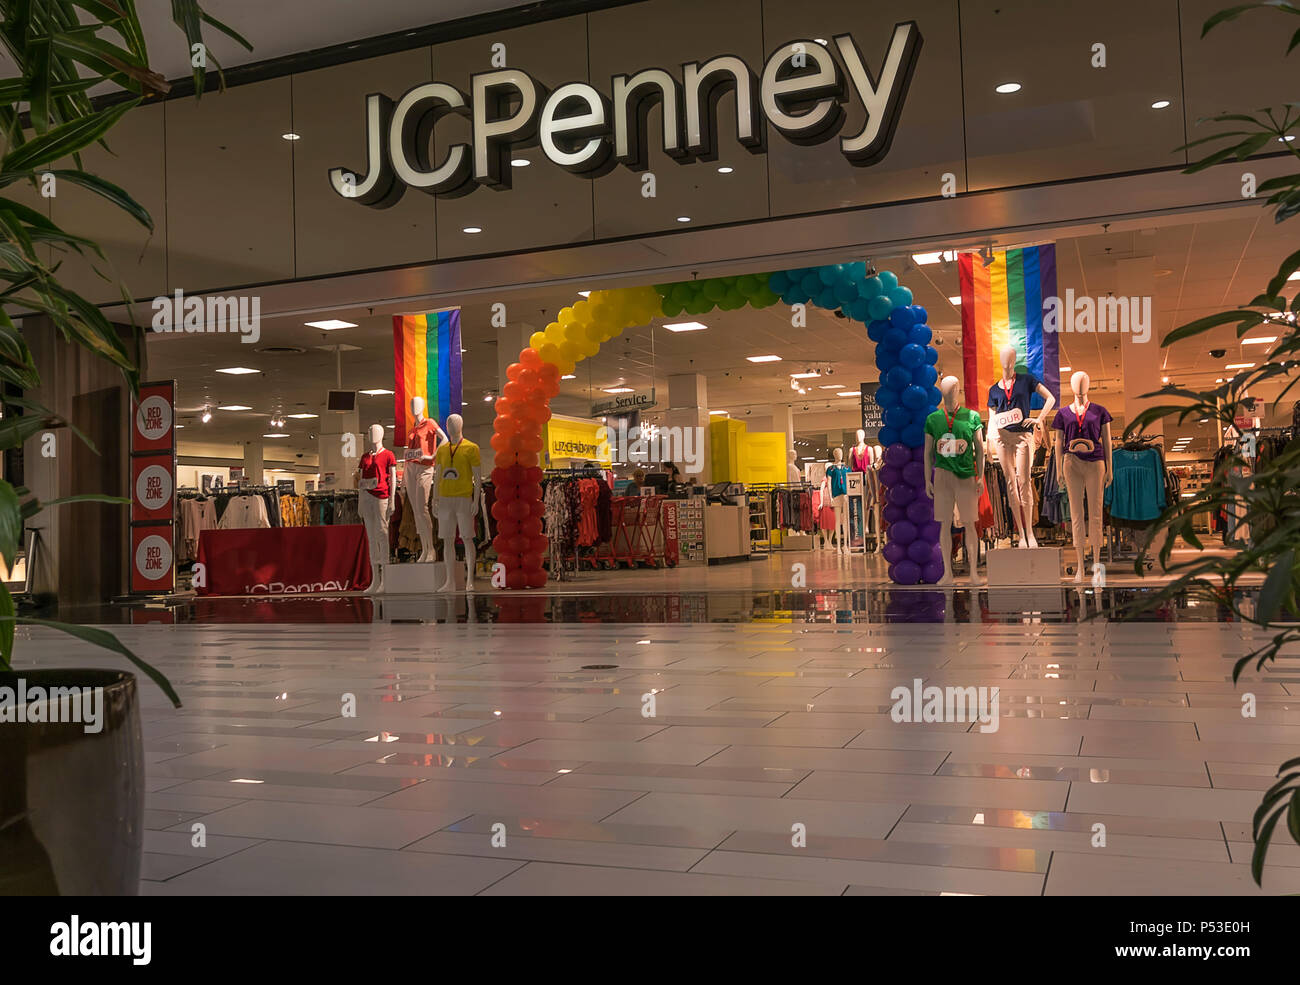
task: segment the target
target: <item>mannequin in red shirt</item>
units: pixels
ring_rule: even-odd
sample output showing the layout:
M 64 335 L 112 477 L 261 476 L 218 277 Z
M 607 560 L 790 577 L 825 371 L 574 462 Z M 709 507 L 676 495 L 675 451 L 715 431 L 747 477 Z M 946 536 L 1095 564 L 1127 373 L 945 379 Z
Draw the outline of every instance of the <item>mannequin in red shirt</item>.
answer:
M 368 593 L 377 593 L 383 591 L 383 567 L 389 560 L 388 520 L 391 513 L 391 496 L 396 487 L 396 457 L 383 446 L 384 429 L 383 425 L 375 424 L 369 430 L 370 448 L 361 458 L 358 471 L 358 507 L 366 530 L 372 576 Z

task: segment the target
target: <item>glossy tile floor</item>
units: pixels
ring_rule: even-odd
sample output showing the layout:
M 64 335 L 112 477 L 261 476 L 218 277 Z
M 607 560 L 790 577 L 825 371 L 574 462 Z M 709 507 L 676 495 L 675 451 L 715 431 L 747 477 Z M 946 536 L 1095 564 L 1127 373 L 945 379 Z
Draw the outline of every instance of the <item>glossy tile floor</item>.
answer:
M 1071 623 L 1005 620 L 946 623 L 442 624 L 117 626 L 114 631 L 171 676 L 186 704 L 176 711 L 146 682 L 143 715 L 148 781 L 143 892 L 147 894 L 1252 894 L 1249 821 L 1275 769 L 1300 746 L 1300 654 L 1242 686 L 1258 696 L 1258 717 L 1244 719 L 1230 666 L 1261 637 L 1239 623 Z M 978 723 L 895 724 L 889 691 L 919 678 L 927 685 L 1001 687 L 999 730 L 981 733 Z M 18 643 L 25 664 L 119 665 L 117 660 L 38 628 Z M 1300 852 L 1281 832 L 1266 873 L 1266 893 L 1300 893 Z M 355 718 L 340 714 L 346 694 L 355 695 Z M 194 825 L 206 829 L 206 847 L 192 847 Z M 796 824 L 806 829 L 806 848 L 791 845 Z M 1105 826 L 1105 847 L 1093 847 L 1098 823 Z M 641 714 L 650 693 L 656 717 Z

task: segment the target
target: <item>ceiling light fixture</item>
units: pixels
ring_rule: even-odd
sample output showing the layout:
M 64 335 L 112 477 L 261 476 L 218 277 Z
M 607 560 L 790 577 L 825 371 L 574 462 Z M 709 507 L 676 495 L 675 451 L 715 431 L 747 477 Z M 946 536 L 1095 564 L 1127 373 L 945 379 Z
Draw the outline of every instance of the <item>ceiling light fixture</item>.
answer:
M 302 138 L 300 135 L 294 132 L 289 132 L 282 134 L 282 139 L 289 141 L 296 141 Z
M 463 227 L 462 232 L 468 234 L 477 234 L 483 232 L 482 227 L 474 226 L 466 226 L 468 227 Z
M 358 391 L 362 394 L 370 396 L 393 395 L 394 391 L 388 389 L 378 388 L 372 389 L 365 389 Z
M 516 158 L 511 160 L 511 166 L 519 168 L 530 166 L 531 162 L 529 160 L 521 158 Z
M 948 299 L 949 303 L 955 306 L 960 306 L 962 302 L 961 296 L 949 296 Z
M 262 435 L 263 438 L 273 439 L 276 438 L 288 438 L 289 436 L 287 433 L 279 432 L 277 433 L 267 433 Z
M 577 292 L 584 298 L 589 298 L 591 291 L 581 291 Z
M 859 389 L 854 391 L 843 391 L 835 395 L 837 396 L 842 397 L 854 397 L 862 395 Z
M 699 322 L 693 321 L 689 322 L 666 324 L 663 326 L 667 331 L 678 333 L 706 330 L 708 326 Z
M 775 355 L 761 355 L 759 356 L 754 356 L 746 357 L 748 361 L 755 363 L 764 363 L 780 361 L 782 357 Z
M 561 380 L 568 380 L 577 379 L 576 374 L 566 374 L 561 376 Z
M 721 166 L 717 168 L 717 172 L 721 174 L 730 174 L 734 172 L 734 168 L 727 166 Z
M 252 408 L 247 405 L 232 404 L 228 405 L 219 405 L 217 409 L 224 411 L 242 411 L 251 410 Z
M 1151 108 L 1158 110 L 1168 108 L 1171 104 L 1170 100 L 1164 99 L 1156 100 L 1151 104 Z
M 258 373 L 258 370 L 244 367 L 231 367 L 218 369 L 217 368 L 216 372 L 229 375 L 246 375 Z
M 911 255 L 912 260 L 919 265 L 927 265 L 936 264 L 942 262 L 950 262 L 956 259 L 956 251 L 932 251 L 934 252 L 916 253 Z
M 806 372 L 791 374 L 791 378 L 796 380 L 803 379 L 820 378 L 822 373 L 810 370 Z
M 1269 344 L 1277 341 L 1277 336 L 1262 336 L 1260 337 L 1246 338 L 1242 339 L 1240 344 L 1244 345 L 1259 344 Z
M 844 389 L 846 385 L 844 384 L 828 384 L 826 385 L 819 385 L 818 389 L 829 390 Z
M 691 217 L 685 216 L 680 216 L 675 220 L 681 223 L 688 223 L 692 221 Z
M 319 414 L 309 413 L 297 413 L 293 414 L 287 415 L 290 419 L 298 419 L 302 420 L 319 418 Z
M 710 410 L 709 412 L 710 416 L 719 416 L 726 415 L 730 412 L 723 410 Z
M 212 418 L 211 407 L 205 405 L 201 417 L 201 421 L 205 424 L 211 421 Z
M 304 323 L 307 327 L 311 327 L 326 331 L 330 331 L 348 328 L 353 328 L 358 327 L 357 324 L 337 319 L 329 319 L 325 320 Z
M 614 387 L 610 388 L 603 388 L 602 391 L 608 394 L 622 394 L 634 392 L 633 388 L 627 387 Z
M 1248 369 L 1253 368 L 1256 364 L 1253 362 L 1247 363 L 1229 364 L 1225 365 L 1225 369 Z
M 1000 94 L 1010 94 L 1019 91 L 1022 87 L 1020 83 L 1016 82 L 1008 82 L 997 85 L 994 90 Z

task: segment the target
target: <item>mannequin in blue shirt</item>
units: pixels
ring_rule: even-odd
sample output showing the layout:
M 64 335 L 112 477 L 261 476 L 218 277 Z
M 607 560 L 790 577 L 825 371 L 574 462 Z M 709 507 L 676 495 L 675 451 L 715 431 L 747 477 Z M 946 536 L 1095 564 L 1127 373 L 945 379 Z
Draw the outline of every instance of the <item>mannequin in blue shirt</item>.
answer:
M 837 448 L 833 450 L 834 464 L 828 466 L 823 486 L 823 503 L 828 492 L 834 509 L 836 522 L 836 549 L 838 554 L 847 554 L 848 524 L 847 477 L 849 470 L 843 463 L 843 449 Z
M 995 454 L 1006 478 L 1008 497 L 1021 548 L 1038 546 L 1033 533 L 1034 503 L 1030 474 L 1035 436 L 1042 444 L 1042 429 L 1056 402 L 1049 389 L 1031 374 L 1024 374 L 1024 379 L 1019 379 L 1016 369 L 1018 354 L 1012 345 L 1001 347 L 999 357 L 1002 368 L 1002 378 L 990 387 L 988 404 L 990 409 L 986 456 Z M 1029 412 L 1033 395 L 1041 396 L 1045 404 L 1037 418 Z

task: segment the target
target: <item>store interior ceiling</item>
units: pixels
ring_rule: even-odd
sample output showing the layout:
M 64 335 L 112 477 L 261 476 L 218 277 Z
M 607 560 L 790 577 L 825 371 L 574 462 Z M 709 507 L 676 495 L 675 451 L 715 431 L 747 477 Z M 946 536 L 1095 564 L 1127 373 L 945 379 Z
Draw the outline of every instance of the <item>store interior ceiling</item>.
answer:
M 612 388 L 656 389 L 659 409 L 667 406 L 667 377 L 692 372 L 705 375 L 710 409 L 759 423 L 777 406 L 791 406 L 802 455 L 824 456 L 827 433 L 852 432 L 861 417 L 856 390 L 879 377 L 864 326 L 810 306 L 805 327 L 792 328 L 790 308 L 779 304 L 763 310 L 713 311 L 707 315 L 657 319 L 606 343 L 595 357 L 581 362 L 552 406 L 556 413 L 587 417 L 592 399 L 608 400 Z M 327 389 L 386 390 L 393 389 L 392 314 L 446 307 L 443 299 L 420 308 L 408 301 L 262 319 L 260 341 L 249 345 L 223 335 L 149 335 L 149 377 L 177 380 L 183 445 L 232 446 L 267 435 L 267 459 L 314 458 L 319 419 L 292 414 L 321 414 Z M 1294 246 L 1294 238 L 1259 207 L 1175 215 L 1102 227 L 1096 224 L 1024 238 L 997 237 L 997 246 L 1057 241 L 1058 291 L 1091 296 L 1152 296 L 1156 327 L 1150 346 L 1178 325 L 1254 298 Z M 609 286 L 596 282 L 467 299 L 462 306 L 464 416 L 469 427 L 490 424 L 498 388 L 497 328 L 492 327 L 492 304 L 504 302 L 508 323 L 539 331 L 584 290 Z M 928 313 L 940 354 L 940 373 L 962 375 L 958 265 L 922 255 L 969 244 L 933 243 L 900 256 L 872 256 L 879 269 L 893 269 Z M 1162 376 L 1177 385 L 1204 387 L 1236 372 L 1226 366 L 1261 361 L 1270 347 L 1237 340 L 1233 326 L 1228 326 L 1161 351 Z M 1063 398 L 1070 399 L 1066 379 L 1080 368 L 1091 375 L 1093 400 L 1107 405 L 1123 425 L 1120 335 L 1077 334 L 1060 336 Z M 394 423 L 391 393 L 359 394 L 360 426 Z M 1217 444 L 1212 424 L 1167 428 L 1167 439 L 1190 436 L 1187 453 L 1208 458 Z M 354 326 L 326 332 L 305 323 L 333 318 Z M 672 332 L 663 325 L 698 320 L 705 330 Z M 748 356 L 779 355 L 779 362 L 752 363 Z M 819 373 L 799 381 L 805 392 L 794 391 L 794 373 Z M 219 372 L 233 367 L 257 371 L 242 376 Z M 1144 391 L 1158 389 L 1162 380 L 1143 380 Z M 968 395 L 965 403 L 982 409 L 982 400 Z M 722 276 L 730 271 L 707 270 L 699 276 Z M 286 419 L 284 428 L 269 426 L 277 416 Z M 1247 339 L 1274 333 L 1255 330 Z

